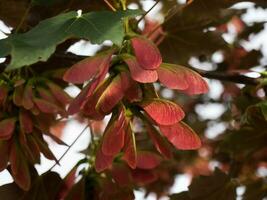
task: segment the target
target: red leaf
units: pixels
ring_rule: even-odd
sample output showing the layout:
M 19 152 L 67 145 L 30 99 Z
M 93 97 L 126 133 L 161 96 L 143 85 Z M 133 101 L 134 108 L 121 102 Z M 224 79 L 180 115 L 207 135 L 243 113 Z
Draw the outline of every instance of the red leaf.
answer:
M 111 174 L 113 178 L 120 186 L 124 187 L 130 185 L 132 180 L 131 179 L 131 175 L 129 169 L 129 168 L 124 165 L 120 164 L 116 164 L 114 163 L 111 170 Z
M 79 94 L 70 104 L 68 108 L 68 114 L 70 114 L 71 115 L 76 113 L 79 112 L 81 107 L 83 103 L 86 99 L 86 97 L 89 91 L 90 91 L 91 85 L 93 83 L 90 83 L 86 85 Z
M 7 85 L 3 84 L 1 85 L 0 86 L 0 103 L 2 103 L 6 98 L 8 94 L 8 89 Z
M 0 122 L 0 139 L 7 140 L 11 138 L 12 136 L 12 134 L 15 128 L 15 124 L 16 120 L 15 118 L 7 118 L 9 119 L 5 119 Z
M 157 81 L 158 77 L 157 71 L 153 70 L 147 70 L 142 68 L 139 64 L 135 57 L 127 55 L 125 59 L 124 57 L 124 60 L 127 64 L 129 68 L 131 73 L 131 77 L 136 81 L 142 83 L 152 83 L 156 81 Z
M 125 91 L 125 95 L 124 95 L 127 100 L 132 103 L 133 102 L 138 102 L 139 100 L 139 103 L 142 99 L 142 90 L 139 84 L 135 82 L 133 82 L 129 88 L 129 89 Z
M 54 83 L 50 81 L 46 83 L 50 90 L 54 96 L 61 104 L 65 105 L 69 103 L 70 103 L 71 99 L 71 98 L 61 87 Z
M 99 120 L 100 120 L 104 118 L 104 115 L 100 113 L 96 110 L 96 105 L 100 97 L 108 86 L 110 82 L 110 79 L 106 79 L 99 85 L 93 94 L 87 100 L 84 106 L 83 107 L 83 111 L 87 118 L 88 117 L 92 119 Z
M 6 169 L 8 163 L 9 157 L 9 145 L 7 141 L 0 140 L 0 159 L 1 157 L 0 162 L 0 172 L 5 169 Z
M 34 104 L 33 103 L 33 97 L 32 84 L 29 82 L 28 82 L 24 89 L 23 97 L 22 102 L 23 107 L 28 110 L 31 110 L 29 109 L 33 108 Z
M 146 185 L 155 181 L 159 178 L 157 176 L 153 171 L 149 170 L 135 169 L 137 170 L 133 170 L 132 173 L 133 181 L 138 184 L 141 185 Z
M 159 67 L 162 62 L 162 58 L 160 53 L 158 49 L 152 42 L 147 39 L 143 37 L 135 37 L 131 39 L 132 46 L 136 57 L 141 67 L 147 70 L 151 70 L 156 69 Z
M 116 76 L 100 97 L 98 102 L 96 106 L 96 110 L 97 110 L 101 113 L 102 113 L 106 114 L 110 112 L 115 105 L 123 98 L 124 94 L 124 93 L 129 87 L 130 86 L 129 77 L 126 72 L 122 72 L 122 73 Z
M 151 99 L 141 103 L 140 105 L 145 111 L 157 124 L 164 125 L 170 125 L 174 124 L 178 122 L 184 118 L 184 113 L 182 109 L 176 104 L 170 101 L 159 99 Z
M 34 98 L 33 100 L 36 105 L 41 112 L 46 113 L 56 113 L 61 109 L 58 106 L 52 103 L 42 99 L 38 98 Z
M 144 169 L 153 169 L 159 165 L 161 161 L 161 157 L 156 154 L 152 152 L 144 151 L 138 151 L 137 156 L 137 168 Z
M 63 79 L 68 82 L 75 83 L 84 83 L 84 82 L 89 80 L 95 76 L 97 76 L 99 72 L 100 72 L 110 64 L 111 58 L 114 51 L 113 49 L 112 51 L 108 51 L 89 58 L 87 58 L 79 62 L 74 65 L 69 69 L 68 69 L 64 75 Z
M 129 166 L 133 169 L 135 169 L 136 168 L 137 160 L 136 145 L 135 140 L 135 136 L 130 127 L 130 125 L 129 125 L 125 134 L 125 139 L 124 154 L 122 158 L 125 162 L 126 161 Z
M 113 156 L 110 156 L 103 154 L 101 146 L 100 147 L 97 152 L 96 154 L 95 167 L 95 168 L 97 172 L 101 172 L 109 168 L 110 167 L 111 167 L 113 159 Z
M 159 152 L 167 158 L 170 159 L 172 158 L 172 151 L 171 151 L 169 143 L 161 136 L 157 129 L 156 129 L 152 126 L 148 124 L 147 124 L 146 128 L 149 135 L 154 145 L 158 151 Z
M 33 124 L 30 114 L 26 111 L 21 110 L 19 116 L 20 126 L 22 131 L 26 133 L 31 133 L 33 130 Z
M 184 90 L 182 91 L 190 95 L 196 94 L 200 94 L 208 92 L 208 86 L 204 79 L 196 72 L 185 67 L 179 66 L 180 65 L 167 64 L 163 63 L 157 70 L 159 78 L 159 80 L 162 84 L 171 89 Z
M 171 126 L 160 126 L 160 130 L 177 149 L 186 150 L 190 150 L 197 149 L 201 147 L 201 141 L 197 134 L 192 130 L 189 126 L 182 122 L 178 123 L 177 123 Z
M 15 88 L 13 95 L 13 103 L 17 106 L 22 106 L 23 102 L 23 100 L 24 86 L 22 85 L 20 85 L 16 87 Z
M 46 101 L 54 104 L 58 103 L 56 99 L 49 90 L 42 87 L 37 87 L 36 90 L 37 90 L 39 95 L 41 99 L 46 100 Z
M 22 154 L 15 141 L 14 140 L 11 147 L 10 156 L 11 172 L 14 179 L 14 180 L 18 186 L 24 190 L 30 190 L 31 180 L 29 169 L 24 157 L 23 158 Z
M 110 122 L 106 129 L 104 133 L 102 145 L 102 150 L 103 154 L 108 155 L 110 156 L 115 155 L 120 152 L 124 144 L 125 131 L 124 129 L 126 125 L 126 121 L 125 114 L 123 108 L 122 108 L 119 113 L 118 118 L 117 117 L 113 117 L 110 121 Z
M 98 78 L 93 80 L 89 83 L 87 84 L 85 88 L 83 88 L 79 95 L 72 101 L 68 109 L 68 113 L 71 114 L 72 114 L 76 113 L 80 111 L 80 109 L 84 107 L 88 99 L 93 93 L 99 84 L 99 83 L 103 81 L 108 71 L 109 67 L 110 66 L 106 66 L 106 68 L 104 68 Z
M 42 152 L 45 157 L 51 160 L 55 160 L 57 163 L 57 159 L 56 158 L 49 148 L 47 142 L 46 144 L 46 140 L 45 142 L 42 135 L 42 133 L 36 132 L 33 134 L 32 134 L 34 137 L 34 139 L 36 142 L 40 151 L 41 152 Z

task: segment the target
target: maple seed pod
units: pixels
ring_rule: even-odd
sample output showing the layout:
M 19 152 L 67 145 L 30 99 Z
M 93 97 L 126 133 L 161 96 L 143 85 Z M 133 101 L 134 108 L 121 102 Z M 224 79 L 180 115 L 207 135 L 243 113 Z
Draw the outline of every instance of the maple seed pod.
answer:
M 152 83 L 157 81 L 158 77 L 157 71 L 155 70 L 146 70 L 141 67 L 137 60 L 134 56 L 126 55 L 124 58 L 124 60 L 127 64 L 131 73 L 131 76 L 133 79 L 134 80 L 141 83 Z
M 159 78 L 159 81 L 165 86 L 171 89 L 174 89 L 181 90 L 186 93 L 190 95 L 207 93 L 208 91 L 208 86 L 205 80 L 196 72 L 185 67 L 178 65 L 163 63 L 157 70 Z
M 15 118 L 7 118 L 9 119 L 5 119 L 0 122 L 0 139 L 7 140 L 11 138 L 12 136 L 12 134 L 15 128 L 15 124 L 16 120 Z
M 159 126 L 159 127 L 161 131 L 166 137 L 177 149 L 186 150 L 192 150 L 197 149 L 201 147 L 201 141 L 197 134 L 192 130 L 189 126 L 182 122 L 180 122 L 170 126 Z
M 97 76 L 99 72 L 100 72 L 110 64 L 111 58 L 114 51 L 115 50 L 109 50 L 109 51 L 98 54 L 95 56 L 87 58 L 75 64 L 69 69 L 68 69 L 64 75 L 63 79 L 67 82 L 79 84 L 84 83 L 84 82 L 89 80 L 95 76 Z
M 176 123 L 180 121 L 184 118 L 185 115 L 181 107 L 174 103 L 170 101 L 157 98 L 158 99 L 150 99 L 140 103 L 140 105 L 144 110 L 157 124 L 164 125 L 171 125 Z
M 157 47 L 157 46 L 147 39 L 143 37 L 135 37 L 131 39 L 131 43 L 134 51 L 135 57 L 136 55 L 137 60 L 142 68 L 148 70 L 154 70 L 158 68 L 162 62 L 162 58 L 159 50 Z

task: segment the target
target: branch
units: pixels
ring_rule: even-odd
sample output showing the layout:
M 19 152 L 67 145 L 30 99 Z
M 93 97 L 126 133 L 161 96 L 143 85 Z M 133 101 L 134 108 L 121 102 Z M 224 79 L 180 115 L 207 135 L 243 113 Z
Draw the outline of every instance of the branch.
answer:
M 211 79 L 215 79 L 223 81 L 231 82 L 240 84 L 251 85 L 255 86 L 259 84 L 260 82 L 259 80 L 255 78 L 251 78 L 243 75 L 237 74 L 232 74 L 228 73 L 228 74 L 224 72 L 210 72 L 202 70 L 196 70 L 198 73 L 204 77 Z
M 63 158 L 68 152 L 71 148 L 77 141 L 82 135 L 88 127 L 88 124 L 78 135 L 75 139 L 67 149 L 58 160 L 48 171 L 51 171 Z
M 147 11 L 145 13 L 137 22 L 138 25 L 139 23 L 139 22 L 143 20 L 148 13 L 161 1 L 159 0 L 157 0 L 153 6 Z

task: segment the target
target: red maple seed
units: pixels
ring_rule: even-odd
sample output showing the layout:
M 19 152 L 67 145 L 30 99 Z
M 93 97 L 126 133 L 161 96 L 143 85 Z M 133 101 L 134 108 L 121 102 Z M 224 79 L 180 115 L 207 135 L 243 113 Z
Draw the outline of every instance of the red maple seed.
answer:
M 176 123 L 183 119 L 185 114 L 184 113 L 182 109 L 176 104 L 170 101 L 157 98 L 158 99 L 150 99 L 140 103 L 140 105 L 145 111 L 157 124 L 164 125 L 171 125 Z
M 102 150 L 103 154 L 111 156 L 116 154 L 119 153 L 122 148 L 124 144 L 125 131 L 125 127 L 127 124 L 125 114 L 123 109 L 122 107 L 118 115 L 118 118 L 115 118 L 110 120 L 110 124 L 107 127 L 104 133 L 102 145 Z
M 137 168 L 144 169 L 153 169 L 158 166 L 161 162 L 161 157 L 158 155 L 152 152 L 146 151 L 138 151 L 137 156 Z
M 12 134 L 15 128 L 15 124 L 16 120 L 15 118 L 7 118 L 9 119 L 5 119 L 0 122 L 0 139 L 7 140 L 11 138 L 12 136 Z
M 137 60 L 142 68 L 148 70 L 154 70 L 158 68 L 162 62 L 162 58 L 160 53 L 158 49 L 152 42 L 147 39 L 143 37 L 135 37 L 131 39 L 132 46 Z
M 197 149 L 201 147 L 201 141 L 197 134 L 192 130 L 189 126 L 182 122 L 169 126 L 160 126 L 160 129 L 161 131 L 167 138 L 177 149 L 186 150 L 190 150 Z
M 200 94 L 208 92 L 208 86 L 206 82 L 198 73 L 187 68 L 179 65 L 168 64 L 164 63 L 157 69 L 159 80 L 163 85 L 171 89 L 174 89 L 181 90 L 186 93 L 190 95 L 196 94 Z
M 158 77 L 157 71 L 153 70 L 147 70 L 142 68 L 138 62 L 135 57 L 128 55 L 126 56 L 125 56 L 124 60 L 127 64 L 131 73 L 131 77 L 136 81 L 142 83 L 152 83 L 156 81 L 157 81 Z
M 89 58 L 87 58 L 79 62 L 74 65 L 69 69 L 68 69 L 64 75 L 63 79 L 68 82 L 73 83 L 80 84 L 85 82 L 96 76 L 105 68 L 110 65 L 111 58 L 114 51 L 115 50 L 110 50 Z

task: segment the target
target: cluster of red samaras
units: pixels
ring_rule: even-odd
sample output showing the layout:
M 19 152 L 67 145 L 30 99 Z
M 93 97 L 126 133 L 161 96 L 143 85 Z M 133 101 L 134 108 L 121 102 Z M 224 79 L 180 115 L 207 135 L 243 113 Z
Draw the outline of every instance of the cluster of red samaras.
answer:
M 139 118 L 143 121 L 147 132 L 158 152 L 168 159 L 172 156 L 169 144 L 163 136 L 178 149 L 186 150 L 199 148 L 201 145 L 201 141 L 191 128 L 181 121 L 184 117 L 184 113 L 180 106 L 170 101 L 158 98 L 153 85 L 150 84 L 158 81 L 163 85 L 171 89 L 177 89 L 191 95 L 196 94 L 206 93 L 208 88 L 206 83 L 199 74 L 187 68 L 177 65 L 162 63 L 162 59 L 159 51 L 155 45 L 150 41 L 140 36 L 136 36 L 126 42 L 131 43 L 132 51 L 131 55 L 128 50 L 126 54 L 121 49 L 119 54 L 116 48 L 112 48 L 93 57 L 87 58 L 71 67 L 64 75 L 64 80 L 71 83 L 78 84 L 88 83 L 71 103 L 68 110 L 70 115 L 80 111 L 88 117 L 95 120 L 99 120 L 103 119 L 105 115 L 112 113 L 112 116 L 106 128 L 96 155 L 95 167 L 98 172 L 102 171 L 111 167 L 114 158 L 118 156 L 128 164 L 132 169 L 139 168 L 150 168 L 153 163 L 150 155 L 145 157 L 136 150 L 136 146 L 135 135 L 132 129 L 134 119 Z M 108 71 L 110 75 L 106 78 Z
M 43 137 L 43 133 L 49 136 L 57 142 L 64 145 L 58 138 L 49 133 L 49 127 L 55 122 L 58 115 L 65 116 L 67 113 L 65 109 L 67 104 L 69 104 L 71 99 L 59 86 L 50 80 L 37 78 L 37 79 L 10 81 L 1 80 L 2 84 L 0 86 L 0 171 L 4 170 L 9 163 L 11 167 L 11 173 L 15 181 L 22 189 L 27 190 L 30 188 L 31 183 L 30 166 L 40 162 L 40 152 L 49 159 L 56 160 Z

